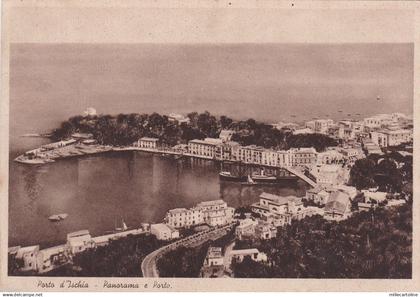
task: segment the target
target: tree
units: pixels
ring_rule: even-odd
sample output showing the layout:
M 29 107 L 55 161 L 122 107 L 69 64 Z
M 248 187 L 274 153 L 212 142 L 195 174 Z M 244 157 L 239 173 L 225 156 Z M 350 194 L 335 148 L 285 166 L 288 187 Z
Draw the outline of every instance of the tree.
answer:
M 349 181 L 350 185 L 355 186 L 358 190 L 368 188 L 375 187 L 376 183 L 374 178 L 375 176 L 375 164 L 373 160 L 367 159 L 361 159 L 356 161 L 350 172 L 350 179 Z

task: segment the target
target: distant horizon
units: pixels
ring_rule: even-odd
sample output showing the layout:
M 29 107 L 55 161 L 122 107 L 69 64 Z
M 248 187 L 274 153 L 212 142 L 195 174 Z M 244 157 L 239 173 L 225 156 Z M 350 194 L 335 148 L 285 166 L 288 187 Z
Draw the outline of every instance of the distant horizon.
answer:
M 202 112 L 206 110 L 217 116 L 225 115 L 237 120 L 252 118 L 261 122 L 271 123 L 309 120 L 315 117 L 337 119 L 350 114 L 361 113 L 360 118 L 376 114 L 397 112 L 413 114 L 414 43 L 387 43 L 317 44 L 281 43 L 259 44 L 255 43 L 241 44 L 43 44 L 11 44 L 10 79 L 10 112 L 11 134 L 34 132 L 35 128 L 45 131 L 54 127 L 71 116 L 82 114 L 87 107 L 94 107 L 98 113 L 108 114 L 131 113 L 153 113 L 168 114 L 172 112 L 184 114 L 193 111 Z M 381 97 L 381 104 L 375 99 Z M 344 110 L 341 116 L 338 110 Z

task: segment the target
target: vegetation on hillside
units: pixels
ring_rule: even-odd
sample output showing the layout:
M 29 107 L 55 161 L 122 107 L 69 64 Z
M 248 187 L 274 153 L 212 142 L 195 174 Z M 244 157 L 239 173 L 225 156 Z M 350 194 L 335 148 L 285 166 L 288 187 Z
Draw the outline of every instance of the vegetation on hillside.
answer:
M 217 137 L 222 129 L 230 129 L 235 131 L 232 140 L 237 141 L 244 146 L 253 144 L 267 148 L 286 149 L 294 147 L 314 147 L 320 152 L 327 147 L 337 145 L 337 141 L 323 134 L 310 134 L 294 135 L 288 130 L 279 130 L 270 125 L 258 122 L 253 119 L 242 121 L 235 121 L 226 116 L 217 117 L 206 111 L 202 113 L 192 112 L 187 115 L 189 123 L 179 123 L 170 120 L 167 116 L 156 113 L 148 114 L 120 114 L 116 116 L 107 115 L 91 116 L 75 116 L 64 122 L 52 132 L 52 139 L 57 140 L 68 138 L 75 132 L 92 133 L 95 139 L 101 144 L 105 144 L 122 146 L 131 144 L 143 136 L 159 138 L 163 145 L 172 146 L 182 143 L 186 143 L 193 139 L 203 139 L 207 137 Z
M 250 278 L 406 278 L 412 277 L 412 204 L 408 204 L 395 208 L 379 208 L 366 212 L 357 213 L 347 220 L 339 222 L 327 221 L 319 216 L 308 217 L 300 221 L 293 221 L 291 225 L 281 228 L 276 238 L 266 241 L 238 241 L 234 249 L 254 247 L 267 254 L 270 263 L 256 263 L 247 257 L 242 263 L 233 262 L 232 267 L 235 277 Z
M 383 156 L 371 155 L 363 159 L 357 160 L 351 169 L 350 174 L 349 184 L 356 187 L 357 189 L 378 188 L 379 191 L 392 192 L 390 193 L 402 192 L 407 196 L 412 196 L 413 160 L 412 156 L 403 157 L 394 153 Z

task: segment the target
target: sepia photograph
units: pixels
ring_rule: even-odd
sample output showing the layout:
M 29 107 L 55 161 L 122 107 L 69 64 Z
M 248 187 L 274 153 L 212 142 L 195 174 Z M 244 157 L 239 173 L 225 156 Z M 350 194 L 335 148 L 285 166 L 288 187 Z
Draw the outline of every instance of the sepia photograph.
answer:
M 415 280 L 413 223 L 414 163 L 415 40 L 413 8 L 397 9 L 392 7 L 353 9 L 345 0 L 335 8 L 316 9 L 287 1 L 276 3 L 266 2 L 268 8 L 248 7 L 246 2 L 200 2 L 201 7 L 168 8 L 161 6 L 151 8 L 138 2 L 118 8 L 94 6 L 110 2 L 92 1 L 92 8 L 80 2 L 68 7 L 61 1 L 7 3 L 9 17 L 4 20 L 2 45 L 7 42 L 7 82 L 7 99 L 2 93 L 2 108 L 7 106 L 6 130 L 8 142 L 3 144 L 7 182 L 2 221 L 2 253 L 7 277 L 22 283 L 28 278 L 35 289 L 57 288 L 54 279 L 67 279 L 66 288 L 91 289 L 90 280 L 100 280 L 97 289 L 146 289 L 131 279 L 159 278 L 162 282 L 152 284 L 158 288 L 176 290 L 176 280 L 206 279 L 209 291 L 216 277 L 226 281 L 226 291 L 232 278 L 242 280 L 231 288 L 238 288 L 249 279 L 255 282 L 271 279 L 324 282 L 329 279 L 356 280 Z M 271 290 L 283 290 L 272 282 Z

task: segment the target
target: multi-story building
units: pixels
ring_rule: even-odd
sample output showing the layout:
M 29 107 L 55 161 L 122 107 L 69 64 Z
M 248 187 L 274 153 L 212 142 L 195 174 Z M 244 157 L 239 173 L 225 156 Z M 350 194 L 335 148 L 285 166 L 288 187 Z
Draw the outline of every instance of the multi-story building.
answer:
M 249 218 L 243 220 L 239 220 L 239 224 L 236 228 L 235 230 L 235 234 L 239 240 L 241 240 L 245 237 L 252 237 L 255 233 L 255 228 L 258 223 L 257 221 Z
M 216 157 L 216 153 L 217 151 L 220 155 L 220 149 L 216 148 L 219 146 L 223 143 L 221 139 L 211 138 L 207 138 L 203 140 L 193 140 L 189 141 L 188 146 L 188 153 L 194 156 L 211 159 L 215 159 Z
M 141 148 L 155 149 L 158 147 L 159 139 L 157 138 L 143 137 L 138 140 L 136 146 L 140 147 Z
M 180 208 L 174 209 L 168 211 L 165 217 L 165 222 L 169 227 L 176 228 L 186 228 L 202 224 L 207 224 L 211 226 L 216 226 L 225 225 L 233 221 L 234 210 L 232 207 L 228 207 L 226 203 L 222 200 L 214 200 L 212 201 L 207 201 L 199 203 L 196 207 L 188 209 L 184 208 Z
M 155 235 L 158 240 L 169 240 L 179 238 L 179 231 L 165 224 L 159 223 L 161 224 L 151 224 L 150 227 L 150 233 L 154 235 Z
M 269 239 L 274 238 L 277 236 L 277 228 L 271 224 L 260 220 L 258 224 L 255 228 L 255 236 L 260 239 L 265 240 Z
M 329 149 L 324 152 L 321 152 L 317 154 L 317 164 L 338 164 L 343 162 L 344 161 L 344 157 L 341 153 L 334 149 Z
M 316 188 L 312 188 L 306 191 L 306 196 L 304 197 L 308 200 L 316 202 L 314 203 L 324 204 L 326 203 L 329 197 L 330 193 L 329 193 L 324 189 L 321 187 L 314 187 Z
M 364 158 L 365 156 L 362 149 L 360 148 L 340 148 L 339 151 L 343 156 L 345 161 L 349 164 L 353 164 L 356 160 Z
M 37 264 L 37 258 L 39 250 L 39 245 L 35 245 L 33 246 L 23 247 L 19 247 L 19 248 L 16 253 L 16 259 L 19 259 L 23 261 L 23 265 L 21 268 L 22 271 L 28 271 L 32 270 L 36 271 L 38 269 Z
M 200 277 L 206 278 L 209 277 L 222 277 L 224 273 L 224 258 L 221 247 L 209 247 L 202 267 L 200 271 Z
M 316 121 L 313 120 L 305 122 L 305 128 L 307 128 L 313 131 L 315 131 L 315 122 Z
M 263 150 L 261 154 L 261 163 L 262 165 L 271 166 L 279 166 L 278 161 L 278 152 L 277 152 L 273 150 Z
M 351 208 L 350 198 L 348 194 L 344 192 L 340 191 L 332 192 L 325 206 L 324 211 L 324 218 L 332 220 L 342 220 L 347 218 L 351 213 Z
M 234 213 L 234 208 L 228 207 L 225 201 L 221 200 L 214 200 L 212 201 L 207 201 L 197 204 L 196 208 L 201 211 L 203 215 L 203 219 L 205 223 L 211 226 L 216 226 L 225 225 L 232 222 Z
M 95 243 L 94 242 L 88 230 L 79 230 L 81 231 L 72 232 L 68 234 L 67 235 L 67 244 L 69 251 L 70 254 L 74 255 L 78 253 L 80 253 L 86 250 L 86 249 L 93 248 Z
M 189 209 L 183 208 L 175 208 L 177 209 L 172 209 L 167 212 L 165 219 L 166 224 L 174 228 L 180 228 L 189 227 L 197 225 L 204 223 L 203 214 L 201 210 L 194 208 Z
M 256 164 L 261 164 L 262 158 L 262 154 L 264 150 L 264 148 L 256 146 L 257 145 L 248 145 L 250 146 L 240 147 L 239 148 L 237 152 L 238 153 L 237 160 L 243 162 L 243 163 Z
M 339 184 L 343 182 L 344 173 L 343 169 L 341 165 L 333 164 L 329 164 L 325 165 L 317 165 L 312 167 L 310 171 L 310 174 L 318 185 L 327 186 L 335 185 Z
M 380 147 L 395 146 L 400 144 L 403 143 L 412 141 L 413 137 L 413 131 L 410 129 L 400 129 L 396 130 L 386 129 L 382 129 L 384 130 L 375 131 L 371 132 L 370 135 L 373 143 L 379 146 Z
M 295 166 L 302 167 L 310 167 L 316 163 L 317 157 L 317 153 L 315 149 L 313 148 L 293 148 L 289 150 L 289 151 L 291 155 L 291 165 L 295 167 Z
M 329 119 L 318 119 L 320 120 L 315 120 L 315 127 L 314 131 L 317 133 L 324 134 L 328 134 L 328 131 L 329 127 L 333 125 L 333 120 Z

